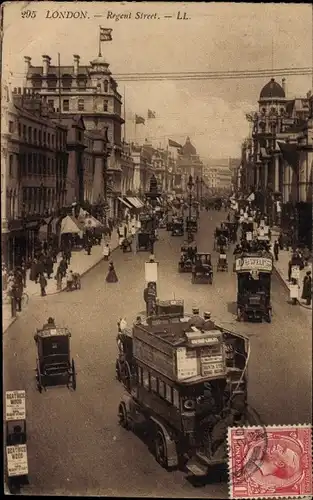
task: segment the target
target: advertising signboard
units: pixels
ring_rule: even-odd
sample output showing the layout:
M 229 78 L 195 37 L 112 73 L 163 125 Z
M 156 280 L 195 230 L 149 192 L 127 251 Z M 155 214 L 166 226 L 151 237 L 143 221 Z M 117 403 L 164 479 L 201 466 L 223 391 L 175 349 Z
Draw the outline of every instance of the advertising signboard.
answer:
M 27 449 L 26 444 L 22 444 L 24 445 L 8 446 L 6 447 L 7 463 L 8 476 L 10 477 L 23 476 L 28 475 L 28 470 Z
M 271 272 L 273 267 L 272 259 L 265 257 L 245 257 L 241 258 L 237 258 L 235 264 L 236 262 L 235 270 L 240 271 L 247 272 L 252 270 L 256 270 L 260 272 Z
M 6 421 L 22 420 L 26 420 L 26 398 L 24 390 L 20 391 L 17 390 L 13 391 L 6 391 Z

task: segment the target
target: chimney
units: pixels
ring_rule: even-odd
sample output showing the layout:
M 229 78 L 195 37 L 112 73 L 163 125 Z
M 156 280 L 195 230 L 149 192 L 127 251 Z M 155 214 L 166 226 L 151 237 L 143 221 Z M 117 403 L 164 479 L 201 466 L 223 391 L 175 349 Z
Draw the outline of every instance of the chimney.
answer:
M 79 55 L 75 55 L 73 56 L 74 60 L 74 75 L 77 76 L 79 71 L 79 67 L 80 57 Z
M 24 56 L 25 70 L 25 72 L 26 76 L 31 66 L 31 57 L 27 56 Z
M 47 77 L 50 64 L 51 59 L 48 55 L 44 55 L 42 56 L 43 68 L 43 76 L 46 77 Z
M 286 95 L 286 80 L 284 77 L 282 80 L 282 87 L 285 93 L 285 97 Z

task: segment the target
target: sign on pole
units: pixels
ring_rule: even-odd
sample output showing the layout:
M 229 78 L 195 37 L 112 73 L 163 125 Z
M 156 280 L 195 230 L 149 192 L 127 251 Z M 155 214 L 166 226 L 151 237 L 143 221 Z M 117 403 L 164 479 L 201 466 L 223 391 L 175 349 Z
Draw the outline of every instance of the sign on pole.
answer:
M 292 266 L 291 271 L 291 278 L 298 280 L 300 279 L 300 267 L 298 266 Z
M 24 391 L 14 390 L 16 391 L 6 391 L 6 421 L 22 420 L 26 420 L 26 396 Z
M 24 445 L 8 446 L 6 447 L 7 463 L 8 477 L 24 476 L 28 475 L 28 468 L 27 449 L 26 444 L 22 444 Z

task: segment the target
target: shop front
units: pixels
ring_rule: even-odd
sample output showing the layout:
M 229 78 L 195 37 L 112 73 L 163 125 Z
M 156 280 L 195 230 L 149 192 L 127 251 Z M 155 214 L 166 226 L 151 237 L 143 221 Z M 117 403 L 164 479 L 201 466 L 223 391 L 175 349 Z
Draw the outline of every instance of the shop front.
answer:
M 9 223 L 9 229 L 7 245 L 7 263 L 8 269 L 12 269 L 17 266 L 21 265 L 23 259 L 26 262 L 33 259 L 35 254 L 36 242 L 38 238 L 38 232 L 40 221 L 28 221 L 16 220 Z

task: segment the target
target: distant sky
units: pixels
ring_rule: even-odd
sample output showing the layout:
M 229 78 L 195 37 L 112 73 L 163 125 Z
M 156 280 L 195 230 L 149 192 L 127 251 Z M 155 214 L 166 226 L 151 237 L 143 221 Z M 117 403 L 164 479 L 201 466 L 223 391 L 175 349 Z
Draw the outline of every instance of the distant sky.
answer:
M 102 43 L 102 53 L 109 62 L 112 73 L 133 72 L 154 72 L 240 70 L 270 69 L 273 62 L 275 78 L 275 68 L 312 66 L 312 14 L 310 5 L 289 4 L 173 3 L 53 2 L 19 2 L 6 2 L 4 13 L 3 78 L 7 80 L 9 72 L 13 73 L 10 78 L 12 87 L 22 85 L 25 55 L 31 56 L 33 65 L 42 65 L 42 54 L 50 55 L 53 64 L 57 64 L 57 52 L 61 53 L 61 65 L 72 65 L 73 54 L 81 55 L 81 64 L 86 64 L 98 55 L 98 25 L 113 29 L 113 42 Z M 178 81 L 152 82 L 121 82 L 118 87 L 121 94 L 126 93 L 126 134 L 128 140 L 150 138 L 154 145 L 165 144 L 165 136 L 183 143 L 188 134 L 202 158 L 239 157 L 241 142 L 250 131 L 244 113 L 256 108 L 260 91 L 270 78 L 240 80 Z M 305 95 L 312 85 L 310 76 L 287 77 L 287 90 L 290 97 Z M 48 10 L 53 11 L 82 10 L 88 12 L 89 19 L 49 19 L 45 17 Z M 136 138 L 133 118 L 135 113 L 147 118 L 148 108 L 156 112 L 156 118 L 136 127 Z M 107 19 L 108 10 L 114 13 L 132 13 L 133 19 L 119 20 Z M 136 11 L 144 13 L 157 13 L 159 20 L 134 20 Z M 28 10 L 36 11 L 36 19 L 21 18 L 23 5 Z M 178 11 L 185 12 L 190 19 L 185 21 L 175 19 Z M 167 14 L 175 16 L 169 20 L 163 17 Z M 272 39 L 274 43 L 274 57 L 272 62 Z

